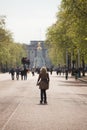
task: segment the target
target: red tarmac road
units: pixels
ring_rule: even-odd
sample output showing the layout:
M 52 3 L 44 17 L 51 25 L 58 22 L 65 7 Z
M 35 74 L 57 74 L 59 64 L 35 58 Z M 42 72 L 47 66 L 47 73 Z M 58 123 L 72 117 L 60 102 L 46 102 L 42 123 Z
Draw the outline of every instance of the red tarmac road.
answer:
M 53 75 L 50 75 L 50 87 L 48 91 L 47 89 L 48 104 L 46 105 L 39 105 L 39 91 L 38 86 L 36 86 L 37 79 L 38 75 L 32 76 L 30 72 L 28 75 L 28 79 L 24 81 L 19 80 L 18 82 L 16 79 L 12 81 L 9 74 L 8 73 L 4 74 L 0 74 L 0 130 L 87 130 L 87 83 L 82 82 L 78 80 L 77 81 L 73 78 L 70 76 L 68 80 L 65 80 L 64 76 L 57 76 L 55 72 L 54 71 Z

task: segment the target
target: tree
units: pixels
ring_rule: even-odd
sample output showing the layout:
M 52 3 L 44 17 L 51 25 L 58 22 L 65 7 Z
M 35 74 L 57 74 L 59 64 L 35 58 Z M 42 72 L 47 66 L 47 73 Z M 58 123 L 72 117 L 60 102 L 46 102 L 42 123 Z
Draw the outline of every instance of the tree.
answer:
M 58 60 L 60 56 L 64 61 L 65 63 L 65 55 L 66 51 L 71 54 L 71 59 L 75 60 L 76 62 L 78 54 L 78 49 L 80 53 L 80 59 L 84 54 L 84 59 L 87 64 L 87 39 L 86 41 L 87 35 L 87 1 L 85 0 L 62 0 L 60 8 L 60 11 L 57 12 L 57 19 L 55 23 L 56 24 L 54 24 L 48 28 L 46 35 L 46 40 L 50 46 L 49 47 L 49 48 L 53 47 L 51 48 L 55 49 L 55 45 L 57 49 L 58 47 L 57 54 Z M 62 52 L 62 55 L 59 54 Z M 55 54 L 53 54 L 54 56 L 55 58 Z M 62 57 L 63 55 L 63 59 Z
M 12 36 L 12 33 L 8 30 L 6 29 L 5 24 L 5 18 L 6 18 L 5 16 L 1 16 L 0 19 L 0 71 L 7 71 L 9 67 L 16 66 L 17 66 L 21 65 L 21 59 L 22 57 L 27 55 L 25 47 L 25 45 L 18 43 L 14 42 L 14 40 Z

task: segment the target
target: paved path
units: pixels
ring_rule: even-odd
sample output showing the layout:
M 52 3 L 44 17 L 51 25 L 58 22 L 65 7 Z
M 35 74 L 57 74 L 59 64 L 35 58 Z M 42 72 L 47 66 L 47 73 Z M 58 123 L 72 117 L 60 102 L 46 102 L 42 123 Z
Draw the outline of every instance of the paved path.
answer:
M 30 72 L 28 75 L 28 80 L 24 81 L 18 80 L 20 81 L 14 80 L 13 82 L 10 78 L 9 74 L 0 75 L 0 130 L 87 130 L 87 84 L 82 82 L 78 80 L 77 81 L 71 77 L 67 80 L 66 81 L 63 75 L 61 77 L 56 75 L 54 72 L 53 75 L 50 75 L 50 88 L 47 92 L 48 100 L 48 105 L 39 105 L 39 90 L 37 85 L 36 87 L 37 76 L 39 75 L 32 76 Z

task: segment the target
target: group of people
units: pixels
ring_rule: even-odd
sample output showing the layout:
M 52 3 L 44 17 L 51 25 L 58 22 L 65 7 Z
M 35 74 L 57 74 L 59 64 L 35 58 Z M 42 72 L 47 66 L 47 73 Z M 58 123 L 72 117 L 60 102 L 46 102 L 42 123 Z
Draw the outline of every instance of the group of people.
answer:
M 38 73 L 38 77 L 36 85 L 38 85 L 40 90 L 40 104 L 47 104 L 47 97 L 46 90 L 49 89 L 49 82 L 50 80 L 48 70 L 52 76 L 52 71 L 53 71 L 52 67 L 49 71 L 46 67 L 43 66 L 42 68 L 35 71 L 35 70 L 33 67 L 31 71 L 33 76 L 34 76 L 34 73 L 37 72 Z M 17 69 L 11 68 L 9 72 L 11 74 L 12 80 L 14 80 L 15 72 L 16 74 L 17 81 L 19 79 L 19 75 L 21 75 L 21 80 L 24 80 L 22 79 L 26 80 L 27 78 L 27 73 L 29 70 L 24 67 L 21 69 L 19 67 L 15 68 Z M 68 74 L 69 72 L 67 67 L 60 69 L 60 65 L 59 68 L 56 69 L 56 72 L 58 76 L 59 72 L 61 76 L 61 72 L 63 72 L 64 75 L 65 73 L 65 77 L 66 81 L 68 78 Z M 77 80 L 77 74 L 81 75 L 77 72 L 79 71 L 74 70 L 76 71 L 74 72 L 76 77 L 75 77 Z M 61 71 L 59 70 L 63 70 Z
M 27 80 L 27 74 L 28 70 L 25 66 L 25 68 L 18 68 L 20 67 L 14 68 L 13 67 L 9 70 L 9 74 L 11 74 L 11 77 L 13 81 L 15 78 L 15 73 L 16 75 L 16 79 L 19 80 L 19 76 L 21 76 L 21 80 L 24 80 L 22 79 Z
M 44 104 L 42 103 L 47 104 L 47 97 L 46 90 L 49 89 L 49 80 L 50 82 L 49 74 L 47 68 L 43 66 L 43 67 L 39 70 L 38 77 L 36 85 L 38 85 L 40 90 L 40 104 Z M 14 76 L 16 72 L 16 76 L 17 80 L 19 79 L 19 75 L 21 75 L 21 80 L 24 80 L 22 79 L 26 80 L 27 79 L 27 75 L 28 69 L 25 68 L 27 67 L 25 67 L 21 69 L 18 67 L 16 69 L 12 68 L 10 69 L 9 73 L 11 73 L 12 80 L 14 80 Z M 65 72 L 65 77 L 67 81 L 68 78 L 68 70 L 66 67 Z M 34 73 L 35 71 L 33 67 L 32 72 L 31 70 L 33 77 L 34 75 Z

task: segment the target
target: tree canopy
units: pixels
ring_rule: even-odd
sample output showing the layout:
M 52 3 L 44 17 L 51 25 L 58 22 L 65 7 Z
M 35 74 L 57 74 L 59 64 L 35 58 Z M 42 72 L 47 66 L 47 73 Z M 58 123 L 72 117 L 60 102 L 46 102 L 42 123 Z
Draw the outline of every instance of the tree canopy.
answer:
M 6 29 L 5 25 L 5 21 L 6 17 L 4 16 L 0 16 L 0 72 L 2 69 L 6 69 L 13 66 L 15 67 L 19 65 L 21 65 L 21 58 L 27 55 L 26 52 L 26 50 L 25 45 L 14 42 L 14 39 L 12 37 L 12 33 L 8 30 Z
M 61 63 L 61 64 L 66 62 L 66 50 L 71 56 L 72 59 L 73 57 L 75 61 L 77 60 L 77 56 L 80 55 L 80 61 L 84 56 L 85 63 L 87 63 L 87 0 L 62 0 L 61 3 L 61 5 L 59 11 L 57 12 L 56 19 L 57 19 L 55 23 L 47 29 L 46 37 L 46 41 L 48 45 L 49 43 L 49 52 L 50 57 L 55 57 L 52 60 L 54 64 L 58 64 Z M 73 55 L 74 52 L 74 57 Z M 78 53 L 79 51 L 79 55 Z M 56 61 L 55 60 L 56 57 Z

